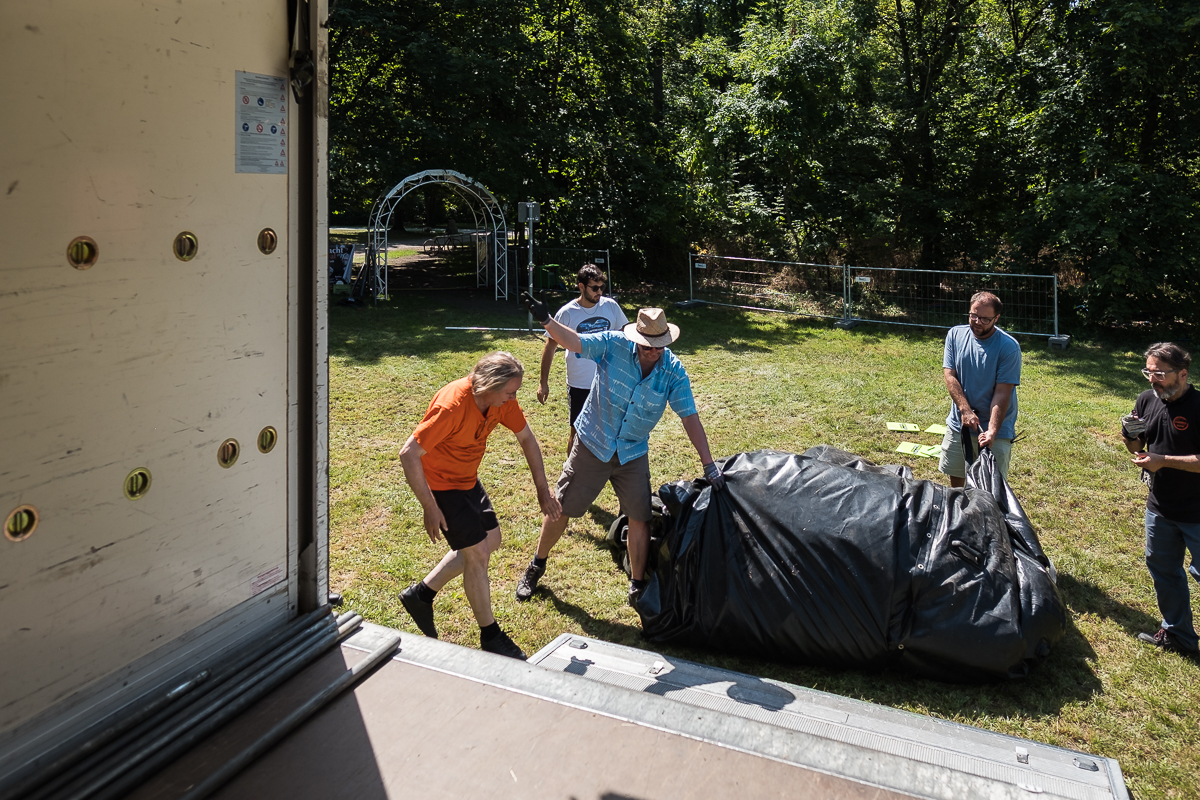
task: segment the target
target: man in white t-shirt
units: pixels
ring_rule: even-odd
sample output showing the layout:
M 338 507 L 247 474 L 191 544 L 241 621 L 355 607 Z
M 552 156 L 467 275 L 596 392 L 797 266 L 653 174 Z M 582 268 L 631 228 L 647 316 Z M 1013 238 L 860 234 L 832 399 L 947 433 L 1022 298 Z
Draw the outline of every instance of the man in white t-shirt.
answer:
M 553 319 L 579 334 L 621 330 L 629 322 L 620 307 L 613 299 L 604 296 L 606 281 L 605 273 L 593 264 L 584 264 L 576 274 L 580 296 L 562 306 Z M 596 364 L 577 353 L 566 352 L 570 434 L 568 445 L 568 453 L 575 437 L 574 424 L 587 398 L 597 371 Z M 549 395 L 548 378 L 558 343 L 548 335 L 541 360 L 540 381 L 536 397 L 544 405 Z

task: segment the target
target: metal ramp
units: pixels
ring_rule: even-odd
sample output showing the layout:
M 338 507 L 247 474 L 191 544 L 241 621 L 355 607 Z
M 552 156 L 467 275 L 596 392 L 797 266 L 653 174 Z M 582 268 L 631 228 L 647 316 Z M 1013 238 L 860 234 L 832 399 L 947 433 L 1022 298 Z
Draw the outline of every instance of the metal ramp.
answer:
M 773 681 L 769 681 L 575 635 L 562 635 L 526 663 L 405 633 L 398 652 L 212 795 L 213 800 L 247 800 L 280 796 L 295 800 L 388 800 L 401 797 L 594 798 L 598 800 L 706 800 L 713 797 L 800 797 L 824 800 L 876 800 L 989 798 L 1128 798 L 1119 766 L 1113 761 Z M 131 794 L 126 800 L 177 800 L 319 688 L 365 658 L 394 631 L 365 623 L 362 630 Z
M 531 663 L 637 693 L 671 699 L 679 708 L 671 712 L 649 706 L 641 709 L 612 701 L 607 712 L 677 733 L 918 797 L 939 798 L 1027 798 L 1035 796 L 1089 800 L 1130 797 L 1117 761 L 783 683 L 771 681 L 576 635 L 563 634 L 529 659 Z

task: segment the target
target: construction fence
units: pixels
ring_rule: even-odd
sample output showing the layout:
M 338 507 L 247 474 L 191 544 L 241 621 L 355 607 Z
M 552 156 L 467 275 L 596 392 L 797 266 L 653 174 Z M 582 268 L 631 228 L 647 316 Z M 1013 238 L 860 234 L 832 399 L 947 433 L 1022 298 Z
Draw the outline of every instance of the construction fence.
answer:
M 972 295 L 979 291 L 991 291 L 1004 302 L 1003 329 L 1011 333 L 1058 337 L 1057 276 L 985 272 L 965 272 L 833 265 L 692 254 L 689 258 L 689 299 L 693 302 L 839 320 L 840 325 L 864 322 L 943 328 L 965 323 Z

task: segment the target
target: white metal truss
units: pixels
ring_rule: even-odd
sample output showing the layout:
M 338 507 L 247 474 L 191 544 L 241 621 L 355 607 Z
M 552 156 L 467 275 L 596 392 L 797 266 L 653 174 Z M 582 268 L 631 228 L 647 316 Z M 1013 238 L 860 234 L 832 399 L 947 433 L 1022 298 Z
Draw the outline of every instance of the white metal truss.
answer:
M 506 222 L 500 204 L 487 188 L 461 173 L 451 170 L 427 170 L 406 177 L 373 204 L 370 215 L 369 244 L 375 254 L 377 286 L 387 295 L 387 252 L 390 221 L 396 205 L 411 191 L 431 184 L 448 185 L 456 194 L 467 201 L 473 215 L 475 229 L 488 231 L 490 259 L 486 258 L 477 263 L 477 287 L 488 284 L 488 260 L 492 262 L 496 299 L 508 299 L 507 240 Z

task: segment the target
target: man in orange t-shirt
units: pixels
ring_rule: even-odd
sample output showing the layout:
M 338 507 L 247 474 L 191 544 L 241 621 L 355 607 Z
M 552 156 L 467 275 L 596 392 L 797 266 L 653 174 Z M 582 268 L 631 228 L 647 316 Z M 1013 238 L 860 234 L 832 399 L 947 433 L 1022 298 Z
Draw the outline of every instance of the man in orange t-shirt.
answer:
M 444 536 L 451 549 L 426 577 L 400 593 L 403 605 L 426 636 L 437 638 L 432 603 L 438 591 L 453 578 L 463 574 L 464 589 L 480 629 L 481 649 L 524 660 L 526 655 L 500 628 L 492 612 L 488 568 L 491 554 L 501 545 L 499 522 L 477 474 L 491 430 L 502 424 L 515 433 L 532 473 L 542 513 L 557 520 L 562 508 L 547 484 L 540 448 L 515 397 L 523 379 L 523 365 L 508 352 L 495 352 L 480 359 L 468 376 L 446 385 L 435 395 L 424 417 L 399 454 L 406 479 L 423 508 L 425 529 L 434 543 Z

